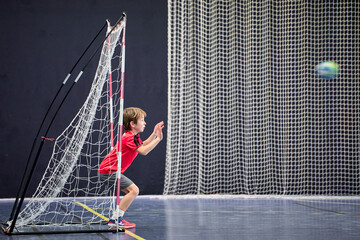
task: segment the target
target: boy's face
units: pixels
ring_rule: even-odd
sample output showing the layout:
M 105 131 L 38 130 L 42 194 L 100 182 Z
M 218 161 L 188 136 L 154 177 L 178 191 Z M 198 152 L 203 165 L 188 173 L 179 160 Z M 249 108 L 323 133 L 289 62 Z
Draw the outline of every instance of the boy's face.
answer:
M 131 126 L 133 131 L 137 133 L 135 134 L 143 132 L 145 128 L 146 124 L 144 117 L 140 117 L 137 121 L 136 125 L 134 122 L 131 122 Z

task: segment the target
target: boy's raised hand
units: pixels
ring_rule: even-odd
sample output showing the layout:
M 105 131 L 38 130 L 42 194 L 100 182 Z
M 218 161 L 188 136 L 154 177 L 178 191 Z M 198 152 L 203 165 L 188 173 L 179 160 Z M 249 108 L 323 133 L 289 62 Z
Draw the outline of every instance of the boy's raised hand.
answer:
M 159 123 L 155 125 L 154 130 L 155 136 L 159 137 L 160 141 L 161 140 L 163 139 L 163 135 L 162 130 L 164 127 L 164 122 L 162 121 L 160 122 Z
M 144 155 L 146 155 L 154 149 L 157 145 L 163 138 L 163 135 L 162 130 L 164 127 L 164 122 L 162 121 L 155 125 L 153 133 L 149 137 L 149 138 L 144 141 L 142 146 L 138 147 L 136 151 L 141 154 Z

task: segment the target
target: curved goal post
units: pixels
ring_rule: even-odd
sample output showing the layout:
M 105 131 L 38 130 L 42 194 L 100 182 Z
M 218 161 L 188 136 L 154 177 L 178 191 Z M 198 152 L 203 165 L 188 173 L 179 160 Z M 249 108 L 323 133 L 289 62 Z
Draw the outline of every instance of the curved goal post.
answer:
M 125 12 L 119 22 L 112 27 L 108 20 L 106 38 L 102 43 L 100 58 L 90 91 L 83 105 L 68 126 L 55 140 L 52 154 L 42 178 L 33 196 L 27 200 L 21 199 L 20 203 L 24 202 L 24 207 L 18 206 L 20 212 L 14 218 L 9 220 L 7 228 L 3 227 L 4 232 L 10 235 L 21 234 L 102 232 L 113 231 L 108 229 L 107 224 L 108 218 L 116 208 L 115 198 L 119 199 L 119 193 L 116 188 L 117 184 L 101 181 L 97 171 L 101 162 L 114 146 L 114 142 L 119 145 L 121 140 L 122 121 L 125 57 L 125 40 L 126 18 Z M 82 71 L 76 80 L 81 76 Z

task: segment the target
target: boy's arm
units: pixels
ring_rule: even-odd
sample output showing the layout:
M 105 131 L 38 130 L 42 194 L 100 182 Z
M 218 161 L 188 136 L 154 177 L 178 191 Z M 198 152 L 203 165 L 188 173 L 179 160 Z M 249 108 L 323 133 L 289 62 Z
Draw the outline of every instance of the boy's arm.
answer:
M 154 149 L 157 145 L 163 138 L 162 129 L 164 127 L 164 123 L 163 122 L 159 122 L 154 128 L 154 129 L 153 133 L 149 136 L 149 138 L 144 141 L 142 146 L 141 146 L 136 150 L 139 154 L 144 155 L 146 155 Z
M 157 138 L 160 133 L 161 133 L 162 136 L 162 129 L 164 126 L 164 122 L 162 121 L 155 125 L 153 132 L 143 143 L 144 146 L 148 145 L 150 143 Z
M 155 138 L 154 140 L 146 145 L 143 145 L 136 149 L 137 152 L 142 155 L 146 155 L 154 149 L 161 140 L 159 139 L 161 138 Z
M 152 142 L 152 141 L 156 139 L 156 135 L 154 131 L 143 143 L 143 146 L 145 146 Z

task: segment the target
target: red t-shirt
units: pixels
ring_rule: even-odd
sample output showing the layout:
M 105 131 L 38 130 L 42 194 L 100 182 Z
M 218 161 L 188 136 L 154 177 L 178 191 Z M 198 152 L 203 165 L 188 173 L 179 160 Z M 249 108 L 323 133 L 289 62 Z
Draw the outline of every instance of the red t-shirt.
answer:
M 121 150 L 122 150 L 121 165 L 121 173 L 125 172 L 125 171 L 131 164 L 137 155 L 139 153 L 135 150 L 138 148 L 142 145 L 142 142 L 139 136 L 139 134 L 135 135 L 132 132 L 128 131 L 130 132 L 125 132 L 122 137 Z M 100 165 L 98 171 L 99 173 L 108 174 L 112 173 L 117 171 L 117 165 L 118 161 L 117 157 L 118 149 L 118 145 L 111 150 L 111 151 L 104 159 Z

